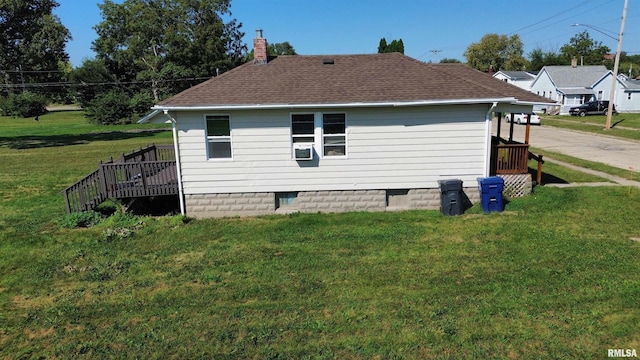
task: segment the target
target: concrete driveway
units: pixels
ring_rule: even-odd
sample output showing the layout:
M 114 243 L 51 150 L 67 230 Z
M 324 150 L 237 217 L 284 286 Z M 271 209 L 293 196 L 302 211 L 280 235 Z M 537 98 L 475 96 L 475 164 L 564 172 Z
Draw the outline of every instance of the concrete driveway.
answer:
M 530 144 L 534 147 L 564 154 L 574 157 L 602 163 L 627 170 L 631 167 L 636 171 L 640 172 L 640 142 L 629 140 L 624 140 L 610 136 L 593 134 L 551 127 L 531 125 Z M 514 124 L 514 141 L 524 142 L 526 126 Z M 501 129 L 501 138 L 509 138 L 509 124 L 502 120 Z M 493 134 L 496 135 L 497 121 L 493 120 Z

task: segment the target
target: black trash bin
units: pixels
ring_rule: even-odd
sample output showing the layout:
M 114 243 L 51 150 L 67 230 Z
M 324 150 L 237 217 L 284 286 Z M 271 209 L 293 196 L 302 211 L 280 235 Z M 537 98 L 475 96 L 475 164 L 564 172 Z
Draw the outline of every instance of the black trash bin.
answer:
M 439 180 L 438 182 L 440 186 L 441 194 L 441 213 L 447 216 L 460 215 L 464 212 L 463 201 L 462 181 L 458 179 L 451 179 L 449 180 Z

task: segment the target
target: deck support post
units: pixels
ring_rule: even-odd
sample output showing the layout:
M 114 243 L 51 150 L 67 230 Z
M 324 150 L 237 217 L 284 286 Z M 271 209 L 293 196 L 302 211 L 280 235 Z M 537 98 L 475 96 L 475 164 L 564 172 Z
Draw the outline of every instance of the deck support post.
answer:
M 536 180 L 538 185 L 541 185 L 542 172 L 543 156 L 544 155 L 539 155 L 539 157 L 537 169 L 537 175 Z

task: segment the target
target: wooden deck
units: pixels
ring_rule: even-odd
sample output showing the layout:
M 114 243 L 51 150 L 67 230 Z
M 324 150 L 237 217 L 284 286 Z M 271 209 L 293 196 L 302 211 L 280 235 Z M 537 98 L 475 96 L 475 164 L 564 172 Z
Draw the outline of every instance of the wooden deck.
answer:
M 492 136 L 491 159 L 491 167 L 490 171 L 491 175 L 504 175 L 525 174 L 529 174 L 528 161 L 532 159 L 537 160 L 537 184 L 541 184 L 542 166 L 544 163 L 543 156 L 534 154 L 530 150 L 529 140 L 530 132 L 530 119 L 528 116 L 526 127 L 524 143 L 518 142 L 513 140 L 514 128 L 514 123 L 510 122 L 509 134 L 509 138 L 505 139 L 500 136 L 501 128 L 502 114 L 498 114 L 497 123 L 497 136 Z
M 175 158 L 172 145 L 152 145 L 123 155 L 116 160 L 111 159 L 107 162 L 101 162 L 96 170 L 63 191 L 65 198 L 67 213 L 92 210 L 107 199 L 126 199 L 170 195 L 178 195 L 178 183 Z

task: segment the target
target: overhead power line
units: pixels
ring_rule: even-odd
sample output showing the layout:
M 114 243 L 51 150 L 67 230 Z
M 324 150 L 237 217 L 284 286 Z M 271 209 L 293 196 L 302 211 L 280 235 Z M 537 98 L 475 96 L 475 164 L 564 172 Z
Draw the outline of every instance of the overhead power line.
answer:
M 54 82 L 36 83 L 14 84 L 0 84 L 0 87 L 9 88 L 25 88 L 29 87 L 33 88 L 38 87 L 53 87 L 76 86 L 92 86 L 115 85 L 147 84 L 152 83 L 152 80 L 136 80 L 138 81 L 106 82 L 95 82 L 91 83 L 83 82 L 78 83 L 76 82 Z M 213 77 L 192 77 L 190 78 L 181 78 L 171 79 L 153 80 L 160 83 L 184 81 L 190 81 L 207 80 Z

